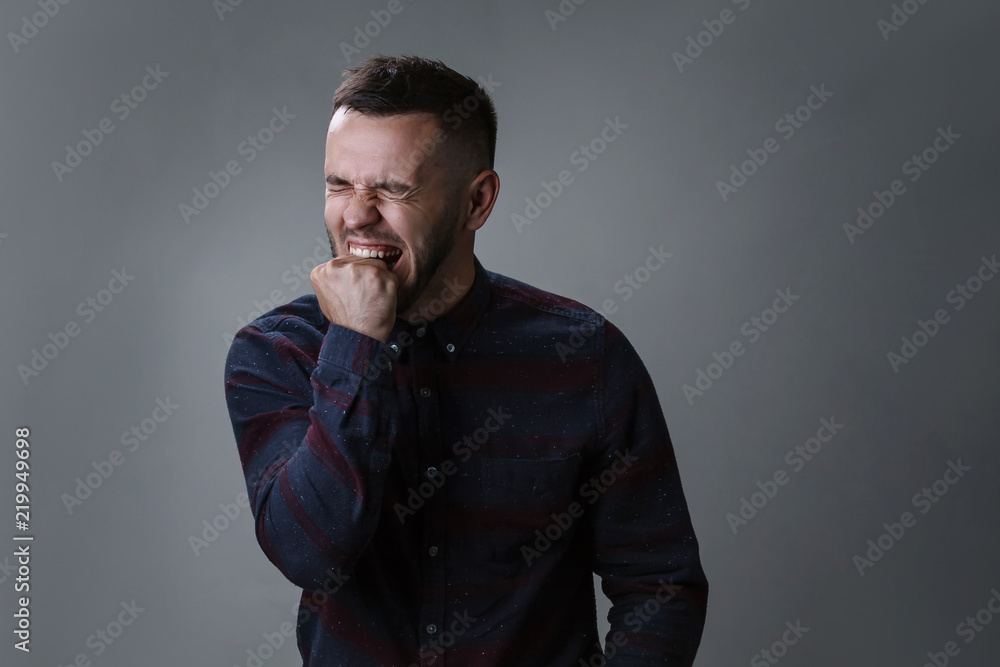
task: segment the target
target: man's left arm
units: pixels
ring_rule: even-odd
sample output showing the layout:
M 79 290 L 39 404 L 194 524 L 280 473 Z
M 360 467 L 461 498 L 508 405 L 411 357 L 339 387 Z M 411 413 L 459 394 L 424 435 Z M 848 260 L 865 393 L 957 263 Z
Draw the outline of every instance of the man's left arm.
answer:
M 604 322 L 602 408 L 603 440 L 599 454 L 589 465 L 588 479 L 597 475 L 599 495 L 589 509 L 595 572 L 602 579 L 602 589 L 613 605 L 609 613 L 610 630 L 604 641 L 608 667 L 647 665 L 691 666 L 700 643 L 707 610 L 708 583 L 700 563 L 699 549 L 684 496 L 672 444 L 652 380 L 634 348 L 616 326 Z

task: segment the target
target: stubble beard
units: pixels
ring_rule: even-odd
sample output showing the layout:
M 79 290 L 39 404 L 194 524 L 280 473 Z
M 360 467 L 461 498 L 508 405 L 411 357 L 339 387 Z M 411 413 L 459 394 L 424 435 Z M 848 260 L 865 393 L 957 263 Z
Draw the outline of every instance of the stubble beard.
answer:
M 397 294 L 396 314 L 401 315 L 416 303 L 453 249 L 458 232 L 458 206 L 450 202 L 428 238 L 425 246 L 416 251 L 410 250 L 417 280 L 412 288 L 401 287 Z M 324 223 L 326 228 L 332 257 L 338 257 L 335 244 L 329 229 Z

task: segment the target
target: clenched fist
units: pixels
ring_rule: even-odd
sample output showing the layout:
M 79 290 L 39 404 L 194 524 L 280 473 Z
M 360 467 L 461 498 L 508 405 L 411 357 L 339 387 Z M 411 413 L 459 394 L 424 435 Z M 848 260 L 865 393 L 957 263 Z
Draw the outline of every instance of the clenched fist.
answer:
M 395 322 L 396 313 L 398 278 L 380 258 L 364 258 L 348 254 L 318 265 L 310 273 L 310 281 L 322 311 L 329 321 L 385 342 Z

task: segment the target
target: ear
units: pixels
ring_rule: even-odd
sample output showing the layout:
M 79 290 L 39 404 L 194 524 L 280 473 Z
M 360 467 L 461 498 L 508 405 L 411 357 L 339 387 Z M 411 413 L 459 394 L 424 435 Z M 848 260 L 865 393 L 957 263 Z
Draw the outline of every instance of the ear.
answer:
M 465 191 L 463 206 L 466 214 L 466 220 L 464 228 L 475 232 L 484 225 L 492 210 L 497 200 L 500 187 L 500 181 L 498 173 L 490 168 L 478 174 Z

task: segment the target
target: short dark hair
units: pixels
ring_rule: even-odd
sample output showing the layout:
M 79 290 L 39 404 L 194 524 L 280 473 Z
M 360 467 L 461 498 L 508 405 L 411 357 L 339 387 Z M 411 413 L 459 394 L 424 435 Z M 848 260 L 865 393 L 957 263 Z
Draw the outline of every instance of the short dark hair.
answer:
M 355 67 L 346 69 L 343 73 L 346 77 L 334 94 L 332 117 L 341 106 L 369 116 L 382 117 L 415 113 L 428 113 L 434 116 L 440 129 L 445 133 L 448 155 L 457 162 L 457 166 L 474 174 L 494 168 L 498 121 L 494 103 L 486 90 L 476 81 L 453 70 L 440 61 L 411 56 L 397 56 L 374 55 Z

